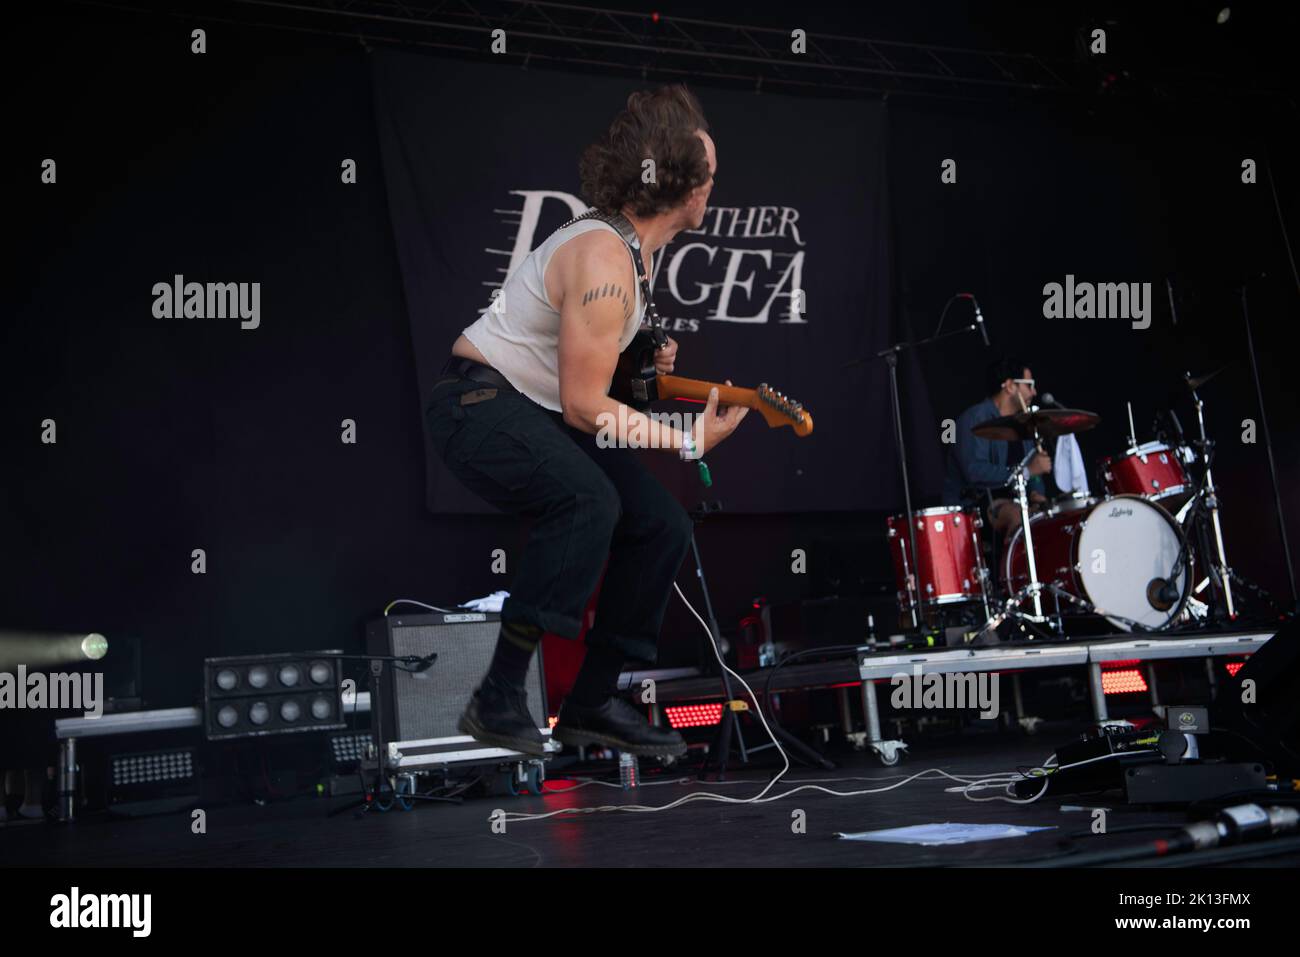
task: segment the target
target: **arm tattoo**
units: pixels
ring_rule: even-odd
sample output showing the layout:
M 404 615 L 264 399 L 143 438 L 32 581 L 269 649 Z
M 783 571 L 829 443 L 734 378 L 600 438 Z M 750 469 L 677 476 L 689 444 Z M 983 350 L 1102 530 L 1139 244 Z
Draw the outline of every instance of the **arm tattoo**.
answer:
M 632 304 L 628 294 L 620 285 L 613 283 L 605 283 L 604 285 L 594 287 L 585 293 L 582 300 L 583 306 L 603 298 L 610 297 L 621 301 L 623 308 L 623 315 L 625 320 L 631 315 Z

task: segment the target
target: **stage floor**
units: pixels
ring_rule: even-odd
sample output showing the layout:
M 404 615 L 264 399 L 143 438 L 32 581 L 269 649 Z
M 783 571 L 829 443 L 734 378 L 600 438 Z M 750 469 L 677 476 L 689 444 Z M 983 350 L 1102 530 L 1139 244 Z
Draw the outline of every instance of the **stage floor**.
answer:
M 208 808 L 206 837 L 191 836 L 189 814 L 177 813 L 134 820 L 90 815 L 69 826 L 30 822 L 0 826 L 0 854 L 8 866 L 85 867 L 719 867 L 996 866 L 1062 853 L 1060 843 L 1068 834 L 1089 830 L 1090 812 L 1061 810 L 1064 804 L 1110 807 L 1109 826 L 1185 823 L 1187 817 L 1179 811 L 1132 810 L 1120 804 L 1118 796 L 1045 798 L 1035 804 L 977 803 L 945 790 L 956 782 L 922 779 L 874 796 L 839 797 L 808 791 L 757 806 L 700 802 L 657 813 L 599 812 L 508 824 L 505 834 L 493 834 L 488 818 L 495 809 L 526 813 L 615 804 L 665 805 L 693 791 L 708 790 L 739 798 L 756 795 L 768 777 L 753 768 L 729 774 L 727 783 L 676 782 L 685 772 L 655 776 L 636 792 L 596 785 L 541 796 L 472 798 L 459 805 L 425 803 L 408 812 L 326 815 L 349 799 L 306 798 Z M 780 793 L 810 779 L 839 790 L 883 787 L 930 767 L 968 776 L 1042 764 L 1054 747 L 1080 729 L 1054 727 L 1035 736 L 976 734 L 929 744 L 918 743 L 907 762 L 885 769 L 863 753 L 843 756 L 837 771 L 825 772 L 797 766 L 769 793 Z M 957 846 L 929 847 L 846 841 L 834 834 L 943 822 L 982 823 L 1051 827 L 1024 837 Z M 1117 847 L 1163 836 L 1158 830 L 1075 839 L 1071 845 L 1082 852 Z M 1300 853 L 1262 859 L 1250 866 L 1295 866 Z M 792 832 L 792 813 L 806 812 L 806 834 Z M 573 784 L 553 768 L 550 784 L 560 787 Z

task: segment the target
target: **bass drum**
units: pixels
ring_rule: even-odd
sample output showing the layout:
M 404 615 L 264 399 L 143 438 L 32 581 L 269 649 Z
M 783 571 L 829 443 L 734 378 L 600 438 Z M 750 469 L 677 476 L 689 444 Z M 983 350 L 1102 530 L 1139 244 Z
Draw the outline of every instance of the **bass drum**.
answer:
M 1037 515 L 1030 519 L 1039 582 L 1059 585 L 1064 591 L 1091 604 L 1101 616 L 1123 631 L 1164 629 L 1179 617 L 1187 600 L 1191 582 L 1182 533 L 1175 519 L 1163 508 L 1137 495 L 1124 495 L 1090 502 L 1087 506 Z M 1029 582 L 1023 530 L 1018 528 L 1008 541 L 1003 560 L 1004 580 L 1013 593 Z M 1055 605 L 1050 591 L 1044 594 L 1044 608 Z M 1075 610 L 1063 599 L 1062 614 Z

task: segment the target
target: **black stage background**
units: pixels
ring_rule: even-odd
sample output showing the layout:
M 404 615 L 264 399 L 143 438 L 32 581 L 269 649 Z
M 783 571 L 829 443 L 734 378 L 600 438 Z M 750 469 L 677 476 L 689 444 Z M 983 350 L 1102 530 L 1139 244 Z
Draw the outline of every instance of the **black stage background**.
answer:
M 864 451 L 890 442 L 891 421 L 863 411 L 888 406 L 888 382 L 880 362 L 837 371 L 838 361 L 887 346 L 890 268 L 885 176 L 885 108 L 879 103 L 815 101 L 728 91 L 713 92 L 706 110 L 719 152 L 717 182 L 702 229 L 681 235 L 656 259 L 655 304 L 681 348 L 680 374 L 752 386 L 765 381 L 804 402 L 814 415 L 817 441 L 798 441 L 788 430 L 721 446 L 708 457 L 719 478 L 718 491 L 734 511 L 841 510 L 883 506 L 896 497 L 900 481 Z M 390 206 L 411 320 L 422 395 L 430 389 L 458 333 L 480 313 L 508 270 L 556 227 L 588 207 L 578 196 L 577 154 L 593 138 L 591 116 L 611 118 L 627 101 L 627 81 L 438 61 L 422 55 L 378 50 L 373 55 L 376 107 Z M 460 486 L 429 451 L 430 507 L 438 512 L 491 509 Z M 666 455 L 646 459 L 682 501 L 697 495 L 698 479 Z M 801 316 L 790 304 L 796 289 L 804 289 L 809 311 Z M 437 102 L 437 119 L 430 123 L 430 103 Z M 473 96 L 446 96 L 467 89 Z
M 437 354 L 483 303 L 494 262 L 483 255 L 509 189 L 576 189 L 576 153 L 638 82 L 364 50 L 356 41 L 208 23 L 209 54 L 191 56 L 187 20 L 78 6 L 31 18 L 17 34 L 45 56 L 40 71 L 11 75 L 10 137 L 17 251 L 0 347 L 0 417 L 5 437 L 0 489 L 0 625 L 92 630 L 143 642 L 146 698 L 153 707 L 194 703 L 203 656 L 320 647 L 358 648 L 361 622 L 398 596 L 450 604 L 509 585 L 489 568 L 493 547 L 516 554 L 523 532 L 502 516 L 429 510 L 419 394 Z M 896 338 L 929 334 L 948 295 L 967 289 L 981 299 L 996 349 L 987 352 L 972 334 L 904 361 L 902 379 L 918 505 L 936 503 L 940 478 L 939 424 L 979 398 L 985 362 L 1003 347 L 1026 353 L 1043 390 L 1104 417 L 1081 441 L 1088 464 L 1123 447 L 1125 398 L 1133 400 L 1141 433 L 1182 372 L 1230 368 L 1205 391 L 1232 565 L 1286 599 L 1263 444 L 1242 444 L 1242 420 L 1259 418 L 1233 284 L 1253 274 L 1251 308 L 1293 543 L 1300 541 L 1300 386 L 1290 348 L 1298 303 L 1263 162 L 1269 156 L 1286 221 L 1297 229 L 1296 150 L 1294 101 L 1261 100 L 1255 109 L 1216 95 L 1192 103 L 1098 99 L 967 101 L 893 97 L 884 103 L 743 92 L 692 82 L 713 122 L 721 166 L 717 203 L 797 206 L 808 233 L 806 326 L 732 326 L 707 317 L 712 303 L 663 311 L 701 322 L 683 340 L 682 372 L 707 378 L 766 379 L 808 403 L 818 431 L 803 443 L 750 422 L 715 458 L 712 497 L 735 509 L 700 532 L 716 606 L 726 629 L 759 593 L 776 600 L 892 589 L 882 518 L 901 507 L 880 363 L 842 371 L 842 363 Z M 1043 320 L 1042 285 L 1071 273 L 1085 281 L 1151 281 L 1156 305 L 1151 329 L 1133 331 L 1124 320 Z M 237 320 L 154 319 L 151 287 L 178 274 L 195 281 L 262 282 L 261 327 L 242 331 Z M 665 664 L 696 659 L 697 626 L 674 604 L 664 632 Z M 397 132 L 421 171 L 407 182 L 391 153 Z M 549 132 L 541 150 L 511 137 L 512 120 Z M 1242 157 L 1260 160 L 1260 184 L 1240 183 Z M 42 158 L 58 159 L 58 186 L 38 183 Z M 1163 292 L 1170 276 L 1182 303 L 1176 329 Z M 808 575 L 791 575 L 790 550 L 808 550 Z M 958 184 L 940 183 L 940 161 L 958 160 Z M 339 183 L 343 159 L 357 161 L 357 185 Z M 57 421 L 58 444 L 41 443 L 42 420 Z M 191 574 L 194 548 L 206 549 L 207 574 Z M 356 445 L 340 442 L 342 420 L 356 421 Z M 689 506 L 703 490 L 685 484 L 676 489 Z M 551 90 L 565 93 L 549 125 Z M 959 303 L 946 324 L 970 321 Z

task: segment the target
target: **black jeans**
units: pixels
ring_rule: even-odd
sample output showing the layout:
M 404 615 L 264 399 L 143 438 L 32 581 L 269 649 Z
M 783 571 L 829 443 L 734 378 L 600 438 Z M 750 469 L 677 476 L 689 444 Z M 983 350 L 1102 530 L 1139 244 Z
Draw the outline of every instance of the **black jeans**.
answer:
M 586 645 L 612 647 L 628 658 L 651 663 L 656 660 L 658 637 L 673 582 L 691 542 L 692 523 L 686 511 L 637 459 L 634 449 L 597 447 L 596 438 L 565 425 L 560 414 L 545 409 L 517 392 L 454 376 L 438 379 L 426 407 L 426 426 L 436 451 L 458 480 L 485 500 L 509 514 L 532 520 L 532 527 L 502 612 L 503 620 L 532 624 L 572 640 L 579 635 L 581 615 L 608 561 L 592 628 L 587 632 Z

